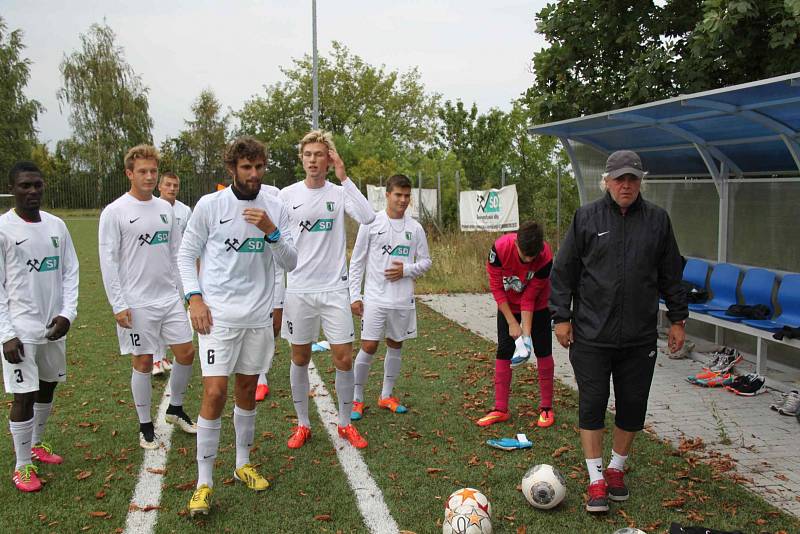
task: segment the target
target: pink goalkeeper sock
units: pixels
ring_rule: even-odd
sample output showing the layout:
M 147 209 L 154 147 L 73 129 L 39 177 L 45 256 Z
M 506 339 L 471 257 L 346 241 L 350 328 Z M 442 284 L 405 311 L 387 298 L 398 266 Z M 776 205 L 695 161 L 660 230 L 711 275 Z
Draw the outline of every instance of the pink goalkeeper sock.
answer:
M 554 370 L 554 361 L 552 355 L 548 355 L 547 357 L 537 358 L 538 375 L 540 394 L 540 408 L 553 408 Z
M 512 372 L 511 369 L 511 361 L 496 359 L 495 362 L 495 402 L 494 409 L 499 411 L 508 412 L 508 405 Z

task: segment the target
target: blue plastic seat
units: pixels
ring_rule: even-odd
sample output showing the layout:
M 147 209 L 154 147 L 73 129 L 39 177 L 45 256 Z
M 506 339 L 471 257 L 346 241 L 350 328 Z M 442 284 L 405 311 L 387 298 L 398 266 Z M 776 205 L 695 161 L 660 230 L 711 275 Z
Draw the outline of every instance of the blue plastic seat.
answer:
M 707 276 L 710 266 L 706 261 L 690 258 L 688 258 L 684 267 L 682 277 L 683 281 L 689 282 L 699 289 L 705 289 Z M 660 297 L 659 302 L 664 303 L 664 299 Z
M 705 289 L 708 272 L 710 265 L 705 261 L 692 258 L 688 258 L 683 270 L 683 280 L 692 284 L 700 289 Z
M 741 291 L 744 302 L 747 306 L 762 305 L 767 306 L 770 310 L 770 317 L 772 314 L 772 292 L 776 276 L 774 272 L 763 269 L 749 269 L 745 274 L 741 287 Z M 727 320 L 734 322 L 741 322 L 747 318 L 729 315 L 724 311 L 709 311 L 708 314 L 714 317 Z
M 746 319 L 741 323 L 757 328 L 774 332 L 781 330 L 783 326 L 800 327 L 800 274 L 791 274 L 783 277 L 778 290 L 777 299 L 777 303 L 781 310 L 779 315 L 770 320 L 756 320 Z
M 706 313 L 713 311 L 727 310 L 730 306 L 737 303 L 736 289 L 738 284 L 740 269 L 733 265 L 722 263 L 714 266 L 710 279 L 709 285 L 713 296 L 711 300 L 705 303 L 689 304 L 689 310 L 697 312 Z

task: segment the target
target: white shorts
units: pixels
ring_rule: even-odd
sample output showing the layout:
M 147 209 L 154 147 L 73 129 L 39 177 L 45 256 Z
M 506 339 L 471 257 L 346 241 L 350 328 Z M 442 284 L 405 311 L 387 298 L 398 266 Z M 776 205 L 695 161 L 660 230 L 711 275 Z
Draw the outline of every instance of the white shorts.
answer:
M 120 354 L 151 355 L 157 351 L 161 342 L 168 346 L 185 343 L 192 341 L 193 333 L 184 307 L 181 301 L 177 299 L 171 304 L 131 308 L 132 320 L 132 328 L 128 329 L 117 326 L 117 331 L 120 348 Z
M 210 376 L 229 376 L 233 373 L 254 376 L 265 372 L 269 369 L 274 351 L 274 339 L 271 325 L 258 328 L 240 328 L 226 327 L 214 325 L 210 333 L 206 335 L 198 334 L 199 346 L 199 357 L 203 377 Z
M 354 339 L 354 330 L 348 289 L 316 293 L 286 293 L 281 336 L 292 344 L 303 345 L 316 341 L 321 327 L 328 342 L 332 344 L 341 344 L 352 343 Z
M 364 302 L 361 335 L 361 340 L 379 341 L 385 337 L 398 342 L 417 337 L 416 309 L 394 309 L 377 306 Z
M 39 344 L 23 344 L 24 357 L 19 364 L 10 364 L 6 359 L 2 358 L 4 385 L 6 393 L 27 393 L 39 391 L 39 381 L 52 382 L 66 382 L 66 346 L 65 339 Z

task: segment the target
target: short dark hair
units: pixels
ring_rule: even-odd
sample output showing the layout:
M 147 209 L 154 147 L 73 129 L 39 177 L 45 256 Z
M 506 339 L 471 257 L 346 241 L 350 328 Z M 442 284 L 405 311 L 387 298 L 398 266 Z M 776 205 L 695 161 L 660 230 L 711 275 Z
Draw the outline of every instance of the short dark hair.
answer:
M 226 149 L 224 155 L 224 163 L 229 167 L 236 168 L 237 164 L 240 159 L 247 159 L 252 162 L 262 158 L 265 163 L 267 162 L 267 153 L 266 146 L 260 141 L 254 137 L 250 136 L 242 136 L 233 140 Z
M 517 242 L 521 252 L 526 256 L 531 257 L 538 256 L 543 248 L 544 244 L 543 227 L 534 221 L 526 221 L 520 225 L 517 235 Z
M 397 174 L 392 176 L 387 180 L 386 185 L 386 191 L 387 193 L 391 192 L 393 188 L 412 188 L 412 184 L 410 179 L 405 175 L 401 174 Z
M 24 160 L 23 161 L 16 162 L 9 172 L 9 185 L 14 186 L 18 177 L 22 173 L 35 173 L 41 175 L 41 171 L 37 165 L 31 161 Z
M 166 178 L 172 178 L 180 180 L 179 176 L 174 172 L 172 171 L 168 171 L 161 174 L 161 179 Z

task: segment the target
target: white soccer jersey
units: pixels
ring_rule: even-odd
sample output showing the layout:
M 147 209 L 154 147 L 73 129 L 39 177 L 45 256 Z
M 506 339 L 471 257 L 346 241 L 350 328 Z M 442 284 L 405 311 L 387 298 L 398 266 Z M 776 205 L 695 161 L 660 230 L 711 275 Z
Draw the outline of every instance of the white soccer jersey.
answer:
M 126 309 L 169 303 L 181 298 L 179 280 L 175 263 L 180 240 L 180 231 L 171 206 L 167 201 L 154 197 L 146 201 L 140 201 L 127 192 L 106 207 L 101 214 L 99 226 L 99 257 L 104 286 L 109 301 L 115 314 Z
M 375 215 L 369 203 L 349 178 L 340 186 L 327 181 L 322 188 L 309 189 L 304 182 L 295 183 L 281 190 L 280 197 L 286 205 L 292 232 L 298 253 L 297 268 L 287 275 L 287 293 L 309 293 L 345 289 L 349 287 L 346 257 L 345 213 L 361 224 L 370 224 L 374 219 Z
M 275 307 L 282 307 L 285 293 L 285 273 L 276 263 L 275 276 L 275 290 L 274 301 Z M 261 190 L 262 192 L 279 199 L 280 189 L 272 185 L 266 184 L 261 184 Z
M 414 292 L 414 279 L 425 273 L 432 265 L 425 232 L 421 225 L 407 214 L 403 219 L 390 219 L 385 211 L 377 212 L 374 222 L 360 227 L 352 254 L 349 273 L 351 302 L 362 300 L 361 287 L 365 269 L 366 275 L 363 300 L 381 307 L 396 309 L 407 309 L 415 307 Z M 386 280 L 384 271 L 397 261 L 403 262 L 403 278 L 396 281 Z
M 173 210 L 176 221 L 180 231 L 180 237 L 182 237 L 185 232 L 190 216 L 191 218 L 192 211 L 190 207 L 178 200 L 177 199 L 173 205 Z
M 261 193 L 253 200 L 240 200 L 230 188 L 203 196 L 197 204 L 184 236 L 178 257 L 178 265 L 186 294 L 200 292 L 211 313 L 213 325 L 237 328 L 256 328 L 271 325 L 269 314 L 272 309 L 276 264 L 288 272 L 295 268 L 297 252 L 294 246 L 285 206 L 277 198 Z M 242 213 L 245 208 L 263 208 L 281 232 L 279 242 L 272 244 L 267 242 L 263 233 L 256 226 L 245 221 Z M 199 279 L 196 269 L 196 258 L 200 258 Z
M 79 277 L 77 256 L 68 229 L 62 220 L 41 210 L 41 221 L 37 223 L 25 222 L 13 209 L 0 216 L 0 342 L 6 342 L 16 337 L 26 344 L 47 344 L 46 334 L 47 326 L 53 318 L 60 315 L 72 322 L 76 319 Z

